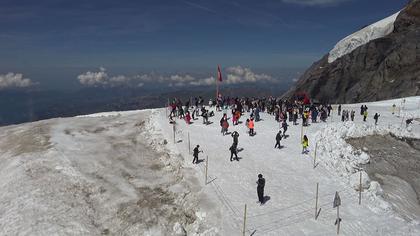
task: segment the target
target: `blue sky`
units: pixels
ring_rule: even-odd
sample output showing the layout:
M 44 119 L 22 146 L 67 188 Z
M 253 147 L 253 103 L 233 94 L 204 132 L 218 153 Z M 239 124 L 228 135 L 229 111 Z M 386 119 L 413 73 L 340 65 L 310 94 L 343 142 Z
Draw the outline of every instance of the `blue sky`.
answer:
M 105 67 L 109 73 L 124 74 L 147 73 L 152 72 L 205 74 L 214 69 L 215 65 L 220 64 L 227 67 L 240 65 L 261 73 L 276 74 L 286 69 L 295 68 L 305 68 L 328 52 L 337 41 L 364 26 L 386 17 L 403 8 L 407 1 L 397 0 L 388 1 L 380 0 L 245 0 L 238 1 L 218 0 L 160 0 L 118 1 L 101 0 L 81 1 L 49 0 L 41 1 L 0 0 L 0 75 L 9 72 L 20 73 L 42 84 L 49 84 L 53 87 L 77 83 L 77 75 L 101 66 Z

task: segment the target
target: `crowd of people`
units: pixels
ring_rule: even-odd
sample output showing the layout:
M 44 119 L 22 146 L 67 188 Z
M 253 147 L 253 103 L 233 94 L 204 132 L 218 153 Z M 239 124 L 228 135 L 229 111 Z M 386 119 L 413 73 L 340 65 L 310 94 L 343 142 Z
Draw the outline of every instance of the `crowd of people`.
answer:
M 242 124 L 243 115 L 249 115 L 245 121 L 248 136 L 252 136 L 256 135 L 255 128 L 255 122 L 261 122 L 260 112 L 271 115 L 279 124 L 279 129 L 275 136 L 275 143 L 274 148 L 282 148 L 280 143 L 282 139 L 287 138 L 288 122 L 294 125 L 299 125 L 298 121 L 301 120 L 301 126 L 307 126 L 311 123 L 326 122 L 330 116 L 333 108 L 330 104 L 307 104 L 298 100 L 283 100 L 279 98 L 270 97 L 266 98 L 236 98 L 219 96 L 215 101 L 210 99 L 207 108 L 204 104 L 204 99 L 200 97 L 188 100 L 183 103 L 180 99 L 175 99 L 169 104 L 170 110 L 169 118 L 171 122 L 175 122 L 174 118 L 184 119 L 187 124 L 191 124 L 193 120 L 197 120 L 200 115 L 202 117 L 204 125 L 210 125 L 209 118 L 214 116 L 215 112 L 222 112 L 222 117 L 219 122 L 222 136 L 231 134 L 233 141 L 229 148 L 230 156 L 230 162 L 234 160 L 239 161 L 238 152 L 238 145 L 239 133 L 236 131 L 229 133 L 230 121 L 233 126 Z M 340 103 L 337 110 L 339 116 L 343 122 L 355 120 L 355 110 L 343 109 Z M 260 194 L 264 192 L 265 180 L 260 173 L 258 181 L 258 198 L 262 205 L 265 199 Z M 302 154 L 309 154 L 309 141 L 307 136 L 303 135 L 301 140 L 302 150 Z M 360 114 L 366 123 L 368 115 L 368 108 L 365 104 L 360 107 Z M 194 148 L 193 155 L 193 163 L 198 163 L 199 145 Z M 376 125 L 380 116 L 377 112 L 373 117 Z M 410 120 L 407 125 L 412 122 Z

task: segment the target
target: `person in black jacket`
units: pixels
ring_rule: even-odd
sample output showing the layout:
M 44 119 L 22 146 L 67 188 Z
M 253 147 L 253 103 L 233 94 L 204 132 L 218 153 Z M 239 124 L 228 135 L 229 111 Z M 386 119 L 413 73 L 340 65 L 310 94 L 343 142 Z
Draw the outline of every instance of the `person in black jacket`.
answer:
M 264 179 L 262 174 L 259 174 L 258 176 L 257 185 L 257 189 L 258 199 L 261 204 L 264 204 L 264 191 L 265 183 L 265 179 Z
M 377 113 L 375 113 L 374 118 L 375 121 L 375 125 L 377 125 L 378 119 L 380 115 Z
M 238 142 L 239 133 L 237 131 L 233 131 L 235 132 L 232 132 L 231 136 L 233 137 L 233 147 L 234 145 L 236 149 L 237 148 Z
M 280 144 L 281 138 L 282 140 L 282 134 L 280 129 L 276 136 L 276 143 L 274 148 L 279 148 L 279 150 L 281 146 Z
M 204 152 L 201 150 L 199 150 L 199 147 L 201 146 L 197 145 L 193 150 L 193 158 L 194 156 L 192 164 L 193 162 L 193 164 L 197 164 L 198 162 L 198 156 L 199 152 Z
M 238 162 L 239 160 L 237 154 L 237 147 L 234 145 L 232 145 L 229 149 L 231 153 L 230 160 L 231 161 L 233 161 L 233 155 L 235 155 L 235 158 Z
M 287 138 L 286 137 L 286 132 L 288 128 L 288 125 L 285 119 L 282 123 L 283 133 L 283 137 Z

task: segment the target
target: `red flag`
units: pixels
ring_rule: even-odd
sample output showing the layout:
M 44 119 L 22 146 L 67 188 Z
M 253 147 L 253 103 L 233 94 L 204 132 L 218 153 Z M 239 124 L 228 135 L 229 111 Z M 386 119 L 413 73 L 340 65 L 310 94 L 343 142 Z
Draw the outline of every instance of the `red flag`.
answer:
M 218 79 L 221 83 L 222 81 L 222 75 L 221 70 L 219 64 L 218 67 Z

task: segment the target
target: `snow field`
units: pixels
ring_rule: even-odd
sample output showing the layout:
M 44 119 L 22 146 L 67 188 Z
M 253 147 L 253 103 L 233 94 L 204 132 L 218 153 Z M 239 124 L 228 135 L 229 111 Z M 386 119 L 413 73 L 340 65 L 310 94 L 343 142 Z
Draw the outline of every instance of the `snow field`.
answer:
M 336 218 L 336 210 L 331 207 L 336 190 L 340 193 L 342 204 L 340 208 L 340 215 L 343 220 L 341 226 L 341 235 L 417 235 L 420 231 L 419 222 L 407 222 L 400 218 L 380 196 L 381 189 L 378 183 L 372 181 L 368 190 L 362 193 L 362 205 L 358 206 L 358 193 L 354 189 L 354 184 L 351 177 L 358 169 L 358 165 L 367 162 L 369 157 L 362 150 L 352 150 L 351 146 L 345 142 L 344 138 L 391 132 L 397 135 L 419 137 L 420 132 L 417 121 L 410 129 L 405 129 L 405 123 L 401 126 L 402 117 L 420 117 L 419 108 L 420 97 L 412 97 L 401 103 L 402 99 L 365 104 L 369 107 L 368 122 L 364 122 L 359 114 L 360 104 L 343 105 L 342 109 L 354 109 L 356 113 L 355 122 L 341 122 L 336 109 L 327 123 L 316 123 L 304 128 L 304 133 L 308 135 L 310 147 L 309 155 L 301 154 L 300 135 L 302 127 L 289 124 L 288 138 L 281 141 L 283 148 L 279 150 L 274 149 L 275 137 L 279 126 L 272 116 L 261 113 L 262 121 L 256 123 L 256 137 L 247 136 L 245 124 L 229 127 L 230 132 L 235 130 L 240 133 L 238 149 L 244 148 L 238 154 L 240 161 L 229 162 L 230 153 L 228 149 L 233 141 L 230 136 L 221 136 L 219 123 L 222 113 L 216 111 L 216 117 L 209 118 L 212 124 L 205 126 L 200 118 L 188 126 L 183 120 L 177 120 L 176 129 L 176 142 L 173 143 L 172 125 L 169 124 L 163 109 L 153 113 L 154 125 L 159 126 L 164 136 L 177 152 L 184 157 L 183 168 L 194 168 L 205 193 L 217 201 L 221 214 L 215 217 L 210 214 L 206 214 L 210 222 L 220 222 L 220 235 L 239 235 L 242 230 L 244 205 L 247 204 L 247 234 L 262 235 L 336 235 L 334 223 Z M 192 156 L 188 152 L 188 132 L 191 140 L 191 151 L 198 143 L 205 153 L 200 153 L 199 160 L 208 156 L 209 162 L 208 174 L 210 183 L 204 184 L 204 161 L 197 165 L 192 164 Z M 256 182 L 259 172 L 266 178 L 265 196 L 270 197 L 264 206 L 257 205 Z M 315 192 L 317 183 L 320 184 L 318 206 L 322 209 L 317 220 L 314 219 L 315 211 Z M 399 117 L 390 113 L 394 103 L 398 106 L 404 107 Z M 381 114 L 378 126 L 374 125 L 373 116 L 376 111 Z M 317 142 L 317 167 L 313 168 L 314 149 Z M 240 119 L 245 120 L 249 113 Z
M 14 126 L 2 127 L 0 134 L 0 185 L 2 190 L 0 196 L 0 235 L 148 235 L 152 236 L 167 235 L 193 235 L 197 232 L 213 232 L 202 225 L 200 218 L 195 215 L 199 186 L 193 175 L 181 167 L 182 158 L 172 157 L 163 146 L 152 141 L 159 140 L 160 136 L 152 137 L 154 131 L 149 129 L 150 111 L 119 112 L 64 119 L 54 119 Z

